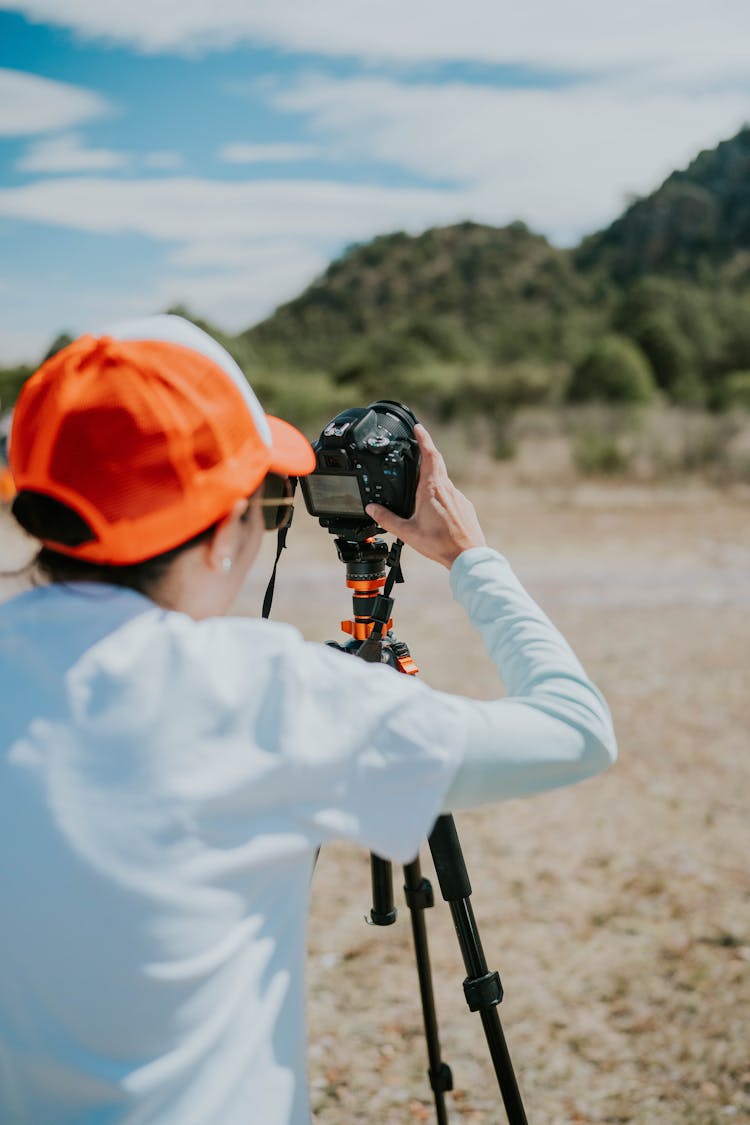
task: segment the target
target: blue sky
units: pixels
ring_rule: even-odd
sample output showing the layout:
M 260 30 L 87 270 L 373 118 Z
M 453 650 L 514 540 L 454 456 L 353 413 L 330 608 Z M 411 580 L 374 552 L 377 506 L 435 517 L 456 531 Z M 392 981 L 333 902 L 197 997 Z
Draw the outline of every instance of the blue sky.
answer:
M 119 317 L 158 311 L 180 301 L 232 332 L 247 327 L 299 292 L 347 245 L 397 228 L 411 231 L 468 218 L 499 225 L 521 218 L 559 244 L 569 244 L 615 218 L 631 195 L 649 192 L 672 170 L 750 121 L 750 7 L 745 0 L 692 0 L 631 0 L 627 5 L 591 0 L 526 0 L 523 6 L 503 0 L 315 0 L 192 0 L 177 6 L 170 0 L 0 0 L 0 363 L 36 359 L 59 330 L 86 331 Z

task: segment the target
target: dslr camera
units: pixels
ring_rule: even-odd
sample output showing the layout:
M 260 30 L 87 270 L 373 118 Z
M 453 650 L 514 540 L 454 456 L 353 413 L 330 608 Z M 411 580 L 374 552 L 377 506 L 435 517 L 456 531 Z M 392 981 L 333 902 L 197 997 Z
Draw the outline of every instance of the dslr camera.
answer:
M 350 408 L 340 413 L 327 424 L 313 446 L 316 456 L 316 467 L 312 474 L 299 478 L 306 509 L 332 534 L 353 542 L 361 542 L 382 530 L 366 513 L 365 504 L 378 503 L 407 519 L 413 514 L 419 473 L 420 453 L 414 430 L 417 419 L 411 410 L 402 404 L 389 400 L 379 400 L 363 408 Z

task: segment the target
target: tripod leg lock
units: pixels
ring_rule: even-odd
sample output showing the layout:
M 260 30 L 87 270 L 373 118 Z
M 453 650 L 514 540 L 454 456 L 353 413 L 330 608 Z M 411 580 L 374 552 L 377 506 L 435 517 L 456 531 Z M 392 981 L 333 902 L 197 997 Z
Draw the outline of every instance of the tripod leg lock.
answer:
M 451 1069 L 447 1063 L 441 1062 L 437 1070 L 430 1069 L 428 1073 L 431 1088 L 435 1093 L 453 1091 L 453 1082 Z
M 475 978 L 467 978 L 463 984 L 464 992 L 468 1006 L 471 1011 L 477 1011 L 498 1005 L 503 1000 L 503 990 L 498 971 L 489 971 L 482 976 Z
M 434 906 L 434 895 L 431 883 L 427 878 L 422 878 L 418 886 L 414 888 L 404 887 L 406 903 L 410 910 L 426 909 Z

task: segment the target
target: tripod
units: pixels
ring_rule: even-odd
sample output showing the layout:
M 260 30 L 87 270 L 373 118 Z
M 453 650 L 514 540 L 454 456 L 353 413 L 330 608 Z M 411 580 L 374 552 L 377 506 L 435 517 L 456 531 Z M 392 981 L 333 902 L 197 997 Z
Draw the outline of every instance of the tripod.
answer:
M 469 1010 L 479 1012 L 509 1124 L 528 1125 L 497 1009 L 504 995 L 498 972 L 488 970 L 470 900 L 471 886 L 452 815 L 439 816 L 428 841 L 443 899 L 449 904 L 467 976 L 462 985 Z M 415 675 L 418 670 L 406 645 L 392 634 L 392 585 L 403 580 L 400 567 L 400 553 L 403 545 L 398 539 L 389 551 L 387 544 L 377 537 L 361 541 L 339 538 L 335 540 L 339 559 L 345 563 L 347 586 L 353 590 L 353 620 L 342 621 L 342 628 L 351 638 L 347 644 L 335 646 L 370 662 L 387 663 L 406 674 Z M 434 894 L 429 880 L 422 875 L 419 857 L 404 867 L 405 896 L 411 920 L 429 1066 L 428 1075 L 435 1102 L 438 1125 L 448 1125 L 445 1094 L 453 1088 L 451 1068 L 442 1060 L 434 998 L 424 911 L 434 905 Z M 393 900 L 391 863 L 372 854 L 371 869 L 373 904 L 369 920 L 376 925 L 392 925 L 398 916 Z

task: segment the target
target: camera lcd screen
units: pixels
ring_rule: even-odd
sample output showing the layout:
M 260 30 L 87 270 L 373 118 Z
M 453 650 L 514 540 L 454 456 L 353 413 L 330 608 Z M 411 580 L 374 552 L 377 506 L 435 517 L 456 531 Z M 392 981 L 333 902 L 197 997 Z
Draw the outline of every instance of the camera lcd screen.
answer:
M 364 515 L 364 508 L 356 475 L 342 474 L 324 474 L 314 473 L 304 478 L 314 515 L 347 515 L 360 516 Z

